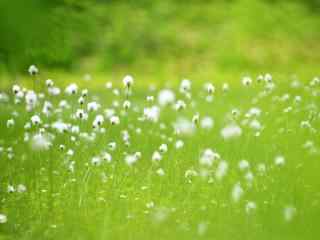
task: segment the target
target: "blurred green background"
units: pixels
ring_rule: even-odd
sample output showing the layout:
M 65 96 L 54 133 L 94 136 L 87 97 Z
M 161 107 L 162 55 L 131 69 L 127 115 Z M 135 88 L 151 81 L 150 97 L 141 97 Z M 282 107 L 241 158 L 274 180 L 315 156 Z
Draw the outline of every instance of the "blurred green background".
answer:
M 294 74 L 312 77 L 318 69 L 320 57 L 320 0 L 151 0 L 0 0 L 0 70 L 3 76 L 11 76 L 16 77 L 27 69 L 30 64 L 35 64 L 51 73 L 94 74 L 111 74 L 116 76 L 130 73 L 167 80 L 185 77 L 208 79 L 216 76 L 230 78 L 245 74 L 253 74 L 263 72 L 288 75 Z

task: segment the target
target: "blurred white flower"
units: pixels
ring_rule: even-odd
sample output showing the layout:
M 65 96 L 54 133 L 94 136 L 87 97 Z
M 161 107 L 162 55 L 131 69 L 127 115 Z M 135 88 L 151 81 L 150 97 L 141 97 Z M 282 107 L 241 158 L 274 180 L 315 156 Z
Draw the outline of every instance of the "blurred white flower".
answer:
M 38 74 L 39 70 L 38 69 L 35 65 L 31 65 L 28 69 L 29 74 L 33 76 L 37 74 Z
M 120 124 L 120 120 L 118 116 L 112 116 L 110 119 L 110 123 L 113 125 L 117 125 Z
M 250 214 L 255 211 L 257 207 L 255 202 L 250 201 L 248 202 L 247 203 L 245 207 L 245 210 L 247 214 Z
M 228 168 L 228 163 L 225 161 L 223 160 L 219 162 L 217 169 L 215 173 L 215 177 L 219 180 L 220 180 L 226 175 Z
M 77 93 L 78 89 L 78 88 L 77 84 L 73 83 L 69 85 L 68 85 L 65 90 L 65 92 L 69 95 L 73 95 Z
M 297 212 L 296 208 L 293 206 L 286 206 L 283 211 L 283 214 L 285 221 L 289 222 L 292 221 Z
M 125 157 L 125 160 L 126 164 L 130 166 L 134 164 L 138 160 L 136 156 L 134 155 L 128 154 L 130 155 L 126 155 Z
M 126 75 L 123 79 L 123 83 L 125 87 L 130 88 L 133 84 L 134 80 L 132 76 L 130 75 Z
M 191 88 L 191 81 L 187 79 L 183 79 L 181 82 L 180 87 L 180 91 L 182 92 L 189 91 Z
M 280 155 L 279 155 L 275 157 L 274 161 L 275 165 L 279 166 L 283 166 L 285 164 L 285 160 L 284 156 Z
M 10 128 L 14 126 L 15 124 L 15 123 L 14 119 L 11 119 L 7 120 L 6 126 L 8 127 L 6 128 Z
M 155 151 L 152 156 L 152 161 L 157 161 L 155 162 L 161 161 L 162 157 L 160 153 L 157 151 Z
M 168 151 L 168 147 L 167 144 L 161 144 L 159 148 L 159 151 L 162 153 L 164 153 Z
M 175 95 L 173 91 L 169 89 L 164 89 L 159 92 L 158 99 L 158 103 L 162 106 L 164 106 L 174 103 L 175 99 Z
M 38 134 L 33 135 L 32 139 L 31 140 L 31 146 L 33 150 L 39 150 L 37 151 L 44 150 L 48 150 L 52 144 L 48 135 L 38 133 Z
M 227 126 L 222 129 L 221 132 L 222 137 L 227 140 L 230 139 L 240 137 L 242 133 L 242 129 L 237 125 L 235 124 L 231 124 Z
M 184 142 L 181 140 L 177 140 L 175 144 L 176 149 L 179 149 L 183 147 L 184 146 Z
M 41 122 L 41 120 L 39 116 L 38 115 L 34 115 L 31 117 L 31 121 L 33 125 L 39 125 Z
M 144 108 L 144 116 L 145 116 L 147 120 L 154 122 L 157 122 L 159 118 L 160 114 L 160 110 L 159 107 L 155 106 L 153 106 L 149 108 Z
M 3 214 L 0 213 L 0 224 L 3 224 L 7 222 L 7 216 Z
M 201 128 L 209 130 L 213 128 L 214 124 L 214 122 L 213 118 L 209 117 L 210 116 L 206 116 L 201 119 L 201 123 L 200 124 Z
M 242 84 L 245 86 L 250 86 L 252 83 L 252 79 L 248 76 L 246 76 L 242 78 Z
M 232 195 L 232 199 L 234 202 L 238 202 L 244 193 L 244 191 L 242 187 L 241 186 L 240 182 L 237 182 L 234 186 L 232 190 L 231 197 Z

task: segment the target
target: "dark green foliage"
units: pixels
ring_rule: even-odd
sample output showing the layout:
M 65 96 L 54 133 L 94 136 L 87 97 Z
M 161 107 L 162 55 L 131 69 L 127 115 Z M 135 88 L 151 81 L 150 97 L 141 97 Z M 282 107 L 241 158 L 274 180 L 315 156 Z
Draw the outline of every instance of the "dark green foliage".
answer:
M 84 60 L 92 56 L 103 70 L 108 70 L 115 66 L 126 66 L 142 62 L 153 62 L 157 65 L 164 64 L 169 61 L 174 63 L 190 61 L 187 65 L 192 65 L 196 62 L 205 61 L 208 65 L 212 60 L 223 68 L 230 66 L 240 68 L 245 65 L 255 67 L 260 64 L 255 54 L 260 51 L 270 59 L 260 61 L 274 63 L 274 52 L 278 51 L 276 42 L 286 42 L 282 55 L 287 55 L 293 62 L 295 56 L 309 57 L 308 48 L 302 48 L 302 43 L 310 45 L 314 48 L 318 33 L 319 21 L 316 16 L 319 12 L 320 0 L 189 0 L 185 1 L 175 0 L 31 0 L 21 2 L 21 0 L 1 0 L 0 5 L 0 65 L 5 66 L 12 72 L 23 71 L 31 64 L 42 65 L 46 67 L 62 67 L 66 69 L 81 65 Z M 258 44 L 255 49 L 247 41 Z M 270 51 L 265 50 L 270 46 Z
M 35 63 L 50 66 L 71 66 L 74 57 L 86 54 L 94 44 L 92 44 L 92 35 L 89 38 L 88 33 L 95 34 L 93 14 L 90 14 L 89 1 L 51 0 L 50 1 L 30 0 L 22 4 L 20 0 L 13 0 L 11 1 L 1 1 L 0 6 L 0 30 L 2 34 L 0 42 L 1 61 L 5 63 L 8 67 L 14 70 L 21 70 L 31 63 Z

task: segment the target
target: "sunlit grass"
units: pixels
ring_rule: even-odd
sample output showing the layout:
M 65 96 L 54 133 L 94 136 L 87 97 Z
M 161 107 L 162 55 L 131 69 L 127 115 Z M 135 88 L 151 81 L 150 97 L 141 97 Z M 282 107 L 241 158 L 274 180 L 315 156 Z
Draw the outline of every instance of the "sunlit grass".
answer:
M 81 87 L 76 94 L 67 95 L 63 88 L 60 96 L 49 96 L 43 79 L 37 88 L 45 93 L 44 97 L 27 113 L 25 99 L 17 104 L 18 94 L 10 93 L 8 102 L 1 102 L 0 181 L 0 214 L 6 215 L 6 221 L 0 224 L 0 239 L 181 239 L 214 239 L 312 239 L 320 233 L 317 227 L 320 214 L 320 202 L 318 174 L 320 169 L 319 160 L 319 80 L 302 81 L 289 77 L 284 81 L 267 75 L 259 82 L 255 78 L 243 80 L 237 75 L 233 81 L 205 81 L 213 83 L 214 89 L 209 91 L 199 82 L 193 81 L 190 89 L 187 80 L 180 84 L 173 83 L 171 88 L 176 100 L 163 107 L 160 103 L 170 99 L 166 93 L 158 104 L 158 97 L 164 86 L 150 87 L 137 77 L 134 84 L 126 87 L 116 77 L 112 88 L 107 89 L 105 83 L 114 79 L 102 76 L 89 81 L 79 80 L 78 76 L 60 79 L 58 74 L 53 78 L 56 86 L 77 81 Z M 60 133 L 51 125 L 59 120 L 68 124 L 65 133 Z M 82 107 L 78 102 L 82 88 L 91 88 Z M 241 129 L 240 134 L 229 129 L 229 135 L 221 134 L 222 129 L 231 125 Z M 79 120 L 75 114 L 79 108 L 89 115 L 87 120 Z M 112 125 L 110 121 L 110 108 L 119 118 L 121 123 Z M 95 111 L 87 111 L 87 104 L 94 101 L 102 106 Z M 52 108 L 43 113 L 43 101 L 52 102 Z M 160 115 L 144 110 L 152 106 L 159 107 Z M 101 125 L 94 125 L 99 113 L 105 118 Z M 131 103 L 130 108 L 124 109 L 123 104 L 126 99 Z M 213 125 L 202 123 L 205 118 L 213 120 Z M 70 108 L 61 106 L 61 100 L 66 100 Z M 229 83 L 229 89 L 222 90 L 222 83 Z M 34 139 L 34 134 L 40 134 L 40 142 Z M 113 159 L 104 158 L 104 153 L 109 153 Z M 116 142 L 116 149 L 112 146 L 111 142 Z M 226 164 L 226 168 L 221 167 L 222 162 Z

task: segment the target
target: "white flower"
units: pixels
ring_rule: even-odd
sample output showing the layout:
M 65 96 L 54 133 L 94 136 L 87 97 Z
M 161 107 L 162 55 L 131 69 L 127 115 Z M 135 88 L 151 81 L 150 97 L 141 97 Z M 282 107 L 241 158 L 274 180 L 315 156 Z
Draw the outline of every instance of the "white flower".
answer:
M 144 116 L 145 116 L 147 120 L 154 122 L 157 122 L 159 118 L 160 112 L 160 111 L 159 107 L 155 106 L 153 106 L 149 108 L 144 108 Z
M 207 148 L 209 149 L 205 149 L 202 154 L 199 160 L 200 164 L 204 166 L 210 166 L 208 167 L 212 166 L 213 162 L 217 159 L 220 159 L 220 155 L 212 150 L 213 149 Z
M 164 89 L 159 92 L 158 98 L 158 102 L 161 106 L 165 106 L 171 104 L 175 101 L 175 95 L 173 91 L 168 89 Z
M 182 92 L 189 91 L 191 88 L 191 81 L 187 79 L 183 79 L 181 82 L 180 87 L 180 91 Z
M 176 149 L 179 149 L 183 147 L 184 146 L 184 142 L 181 140 L 177 140 L 175 144 Z
M 39 150 L 37 151 L 44 150 L 48 150 L 52 144 L 48 135 L 38 133 L 33 136 L 31 140 L 31 146 L 33 150 Z
M 178 100 L 175 105 L 175 109 L 179 111 L 180 110 L 182 110 L 186 108 L 186 103 L 182 100 Z
M 104 120 L 104 117 L 101 115 L 97 115 L 94 120 L 93 125 L 94 128 L 99 127 L 103 124 Z
M 155 151 L 152 156 L 152 161 L 161 161 L 162 157 L 160 153 L 157 151 Z
M 246 76 L 242 78 L 242 83 L 244 86 L 248 86 L 252 84 L 252 79 L 250 77 Z
M 286 206 L 283 211 L 283 213 L 285 221 L 290 222 L 296 214 L 297 211 L 295 207 L 293 206 Z
M 114 109 L 110 109 L 108 108 L 104 110 L 104 115 L 105 113 L 106 118 L 110 119 L 111 117 L 115 115 L 115 110 Z
M 16 100 L 20 99 L 19 100 L 22 99 L 23 99 L 24 95 L 24 92 L 22 91 L 18 91 L 20 92 L 17 92 L 15 96 L 18 98 Z
M 68 85 L 65 90 L 65 92 L 69 95 L 73 95 L 77 93 L 78 89 L 78 88 L 77 84 L 73 83 L 69 85 Z
M 29 74 L 33 76 L 37 74 L 38 74 L 39 70 L 38 69 L 35 65 L 31 65 L 28 70 Z
M 51 102 L 45 101 L 43 107 L 42 111 L 44 115 L 45 114 L 47 116 L 49 116 L 51 109 L 52 111 L 53 106 Z
M 191 169 L 187 169 L 189 170 L 186 170 L 185 175 L 184 174 L 185 178 L 195 177 L 199 175 L 198 174 L 195 170 Z
M 124 100 L 123 107 L 123 108 L 127 110 L 128 109 L 130 108 L 131 104 L 131 102 L 127 100 L 125 102 Z
M 200 114 L 195 114 L 192 119 L 192 121 L 196 126 L 198 124 L 200 116 L 198 115 Z
M 107 89 L 111 89 L 113 85 L 112 82 L 107 82 L 105 85 L 105 86 Z
M 256 117 L 260 116 L 262 111 L 261 110 L 261 109 L 256 107 L 252 107 L 248 112 L 248 116 L 251 117 L 252 116 Z
M 116 142 L 111 142 L 108 144 L 108 148 L 112 151 L 114 151 L 115 150 L 117 145 Z
M 90 111 L 96 111 L 102 106 L 100 104 L 94 101 L 93 102 L 89 102 L 87 105 L 87 110 Z
M 237 109 L 232 109 L 231 114 L 234 116 L 238 116 L 240 113 L 241 112 Z
M 16 191 L 13 185 L 8 185 L 7 190 L 8 193 L 14 193 Z
M 53 87 L 54 83 L 51 79 L 47 79 L 45 82 L 47 87 Z
M 177 134 L 190 135 L 192 135 L 194 133 L 195 129 L 195 127 L 193 123 L 187 119 L 183 118 L 178 118 L 176 122 L 172 124 Z
M 132 165 L 138 160 L 135 155 L 132 155 L 130 154 L 125 156 L 125 161 L 127 165 L 131 166 Z
M 73 156 L 74 155 L 74 151 L 71 149 L 69 149 L 66 154 L 69 156 Z
M 220 161 L 216 171 L 215 176 L 218 180 L 220 180 L 226 175 L 228 168 L 228 163 L 226 161 L 222 160 L 223 161 Z
M 38 115 L 34 115 L 31 117 L 31 121 L 33 125 L 39 125 L 41 122 L 41 120 L 39 116 Z
M 79 109 L 76 111 L 76 118 L 81 119 L 87 119 L 88 115 L 83 111 L 85 110 Z
M 164 153 L 168 151 L 168 147 L 167 144 L 161 144 L 159 148 L 159 151 L 162 153 Z
M 10 119 L 6 121 L 8 122 L 6 124 L 7 128 L 13 127 L 15 124 L 15 123 L 14 119 Z
M 232 195 L 232 199 L 234 202 L 238 202 L 244 193 L 244 191 L 242 187 L 241 186 L 240 182 L 239 182 L 235 184 L 232 190 L 231 197 Z
M 81 105 L 83 105 L 85 101 L 85 98 L 81 96 L 78 100 L 78 103 Z
M 257 81 L 259 83 L 260 83 L 264 80 L 264 76 L 260 74 L 259 76 L 258 74 Z
M 152 200 L 150 203 L 149 201 L 146 205 L 147 208 L 153 208 L 155 204 L 154 203 Z
M 252 212 L 256 210 L 257 207 L 255 202 L 250 201 L 248 202 L 247 203 L 245 207 L 245 210 L 247 214 L 251 214 Z
M 264 79 L 267 83 L 271 83 L 272 81 L 272 75 L 270 73 L 266 73 L 268 74 L 265 74 Z
M 214 124 L 214 122 L 212 118 L 208 116 L 204 117 L 203 117 L 200 124 L 201 126 L 201 128 L 206 129 L 208 130 L 212 128 Z
M 134 154 L 137 159 L 141 159 L 142 154 L 140 153 L 142 152 L 135 152 Z
M 134 80 L 132 76 L 130 75 L 126 75 L 123 79 L 123 85 L 124 83 L 125 87 L 130 88 L 133 84 Z
M 83 89 L 81 92 L 81 96 L 84 98 L 88 96 L 88 89 Z
M 165 171 L 161 168 L 160 168 L 155 172 L 160 176 L 164 176 L 165 175 Z
M 221 132 L 222 137 L 227 140 L 228 139 L 236 138 L 241 136 L 242 132 L 242 130 L 238 125 L 234 124 L 231 124 L 227 126 L 222 129 Z
M 0 224 L 3 224 L 7 222 L 7 216 L 3 214 L 0 213 Z
M 51 87 L 49 88 L 48 89 L 48 93 L 51 95 L 56 96 L 60 94 L 61 92 L 60 88 L 56 87 Z
M 65 123 L 59 120 L 60 121 L 57 121 L 53 123 L 52 123 L 51 127 L 54 129 L 56 129 L 59 133 L 63 133 L 68 131 L 69 127 L 68 124 Z
M 249 162 L 246 160 L 241 160 L 238 165 L 240 170 L 244 170 L 249 168 L 250 166 Z
M 207 93 L 211 95 L 212 94 L 215 92 L 215 88 L 213 84 L 209 83 L 207 84 L 206 85 L 206 89 Z
M 283 156 L 279 155 L 277 156 L 276 156 L 274 161 L 275 165 L 279 166 L 283 166 L 285 163 L 285 158 Z
M 298 103 L 302 101 L 302 97 L 300 96 L 295 96 L 294 100 L 297 104 Z
M 99 166 L 101 163 L 101 159 L 98 157 L 93 157 L 91 160 L 92 165 Z
M 148 102 L 153 102 L 154 100 L 154 96 L 147 96 L 147 98 L 146 98 Z
M 22 184 L 19 184 L 17 187 L 17 192 L 22 193 L 26 192 L 27 190 L 26 186 Z
M 20 92 L 21 89 L 20 86 L 16 85 L 13 85 L 12 90 L 14 94 L 18 94 L 16 93 Z
M 27 105 L 34 106 L 36 104 L 37 100 L 37 96 L 35 92 L 33 91 L 28 91 L 25 96 L 25 100 Z
M 249 172 L 246 173 L 244 177 L 249 183 L 253 181 L 254 177 L 253 173 L 249 171 Z
M 118 116 L 112 116 L 110 119 L 110 123 L 113 125 L 117 125 L 120 124 L 120 120 Z
M 256 130 L 260 130 L 262 128 L 261 124 L 257 119 L 253 119 L 249 124 L 249 127 L 252 129 Z
M 229 91 L 229 84 L 228 83 L 224 83 L 222 86 L 222 91 L 225 92 Z

